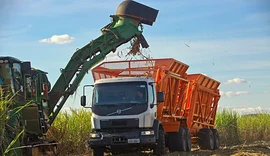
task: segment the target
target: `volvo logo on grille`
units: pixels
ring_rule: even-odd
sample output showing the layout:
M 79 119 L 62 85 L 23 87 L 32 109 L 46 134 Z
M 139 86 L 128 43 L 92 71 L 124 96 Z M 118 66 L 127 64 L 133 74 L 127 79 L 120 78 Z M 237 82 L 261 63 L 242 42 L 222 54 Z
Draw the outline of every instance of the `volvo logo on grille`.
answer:
M 122 109 L 118 109 L 114 112 L 107 114 L 107 116 L 109 116 L 115 114 L 120 114 L 125 111 L 132 109 L 132 107 L 128 107 L 130 108 Z
M 120 109 L 119 108 L 116 112 L 117 114 L 121 114 L 122 110 Z

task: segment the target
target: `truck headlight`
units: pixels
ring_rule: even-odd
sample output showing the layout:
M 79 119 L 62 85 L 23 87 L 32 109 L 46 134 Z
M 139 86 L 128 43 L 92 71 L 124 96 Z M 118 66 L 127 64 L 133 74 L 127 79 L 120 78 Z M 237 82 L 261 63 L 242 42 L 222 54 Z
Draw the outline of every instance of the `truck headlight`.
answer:
M 142 130 L 141 135 L 154 135 L 154 131 L 152 130 L 148 130 L 150 131 L 143 131 Z
M 100 138 L 101 136 L 101 134 L 97 133 L 90 133 L 90 138 Z

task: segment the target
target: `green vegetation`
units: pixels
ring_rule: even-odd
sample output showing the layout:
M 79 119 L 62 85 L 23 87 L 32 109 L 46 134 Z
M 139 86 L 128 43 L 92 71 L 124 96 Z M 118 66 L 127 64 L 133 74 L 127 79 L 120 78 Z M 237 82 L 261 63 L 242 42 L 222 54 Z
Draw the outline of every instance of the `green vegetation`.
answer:
M 87 146 L 87 139 L 89 138 L 89 134 L 91 131 L 91 119 L 90 121 L 91 114 L 92 113 L 87 110 L 83 109 L 78 110 L 74 109 L 71 109 L 71 112 L 65 112 L 59 113 L 56 119 L 53 124 L 53 125 L 49 130 L 47 134 L 48 137 L 60 143 L 60 145 L 58 145 L 58 152 L 61 152 L 61 155 L 76 154 L 85 153 L 89 152 L 89 148 Z
M 238 119 L 238 123 L 239 131 L 240 132 L 242 141 L 252 142 L 253 141 L 262 140 L 269 141 L 270 139 L 270 114 L 264 113 L 260 113 L 258 114 L 248 115 L 242 116 Z
M 239 131 L 238 122 L 239 117 L 240 117 L 238 113 L 233 111 L 223 110 L 222 111 L 217 113 L 216 118 L 216 128 L 217 128 L 220 135 L 221 142 L 225 144 L 236 144 L 240 143 Z
M 11 155 L 16 155 L 22 151 L 18 150 L 21 148 L 24 148 L 19 145 L 20 137 L 24 131 L 21 126 L 19 122 L 19 118 L 21 110 L 25 107 L 29 105 L 30 104 L 26 104 L 22 106 L 14 107 L 14 103 L 15 95 L 8 94 L 4 96 L 2 90 L 0 90 L 0 146 L 0 153 L 4 155 L 8 154 Z
M 253 115 L 241 115 L 234 111 L 227 110 L 223 110 L 217 113 L 216 126 L 220 134 L 222 145 L 232 145 L 246 142 L 250 142 L 263 140 L 266 141 L 270 140 L 270 114 L 266 113 L 260 113 Z M 49 131 L 48 136 L 54 140 L 59 141 L 58 152 L 61 152 L 61 155 L 73 154 L 88 153 L 90 149 L 88 148 L 86 142 L 89 136 L 89 132 L 91 131 L 91 125 L 90 120 L 91 114 L 88 110 L 82 109 L 78 110 L 72 109 L 70 113 L 65 112 L 58 115 L 53 125 Z
M 9 101 L 6 97 L 2 97 L 2 93 L 0 93 L 1 94 L 0 97 L 1 98 L 0 101 L 0 143 L 1 147 L 0 149 L 0 153 L 4 153 L 5 149 L 6 151 L 7 146 L 8 142 L 7 144 L 6 132 L 5 126 L 7 122 L 8 117 L 8 113 Z
M 270 114 L 266 113 L 261 113 L 250 115 L 241 115 L 234 111 L 227 110 L 223 110 L 217 113 L 216 122 L 216 126 L 220 134 L 221 140 L 223 145 L 230 145 L 248 142 L 260 141 L 261 140 L 267 141 L 270 140 Z M 49 130 L 47 134 L 48 138 L 53 139 L 60 143 L 58 146 L 58 152 L 61 152 L 61 155 L 77 154 L 85 154 L 90 152 L 90 150 L 87 146 L 87 139 L 89 138 L 89 134 L 91 130 L 91 120 L 90 122 L 91 112 L 88 111 L 90 110 L 84 109 L 77 110 L 72 108 L 70 112 L 63 112 L 58 115 L 53 125 Z M 10 99 L 5 99 L 1 98 L 0 101 L 0 134 L 1 136 L 0 140 L 1 148 L 2 152 L 12 149 L 12 146 L 8 146 L 5 136 L 5 128 L 3 125 L 7 125 L 7 121 L 10 117 L 10 106 L 11 102 Z M 19 109 L 14 112 L 17 112 L 21 109 Z M 20 132 L 16 133 L 20 135 Z M 16 140 L 16 137 L 13 139 Z
M 247 115 L 241 115 L 238 113 L 234 111 L 226 110 L 221 110 L 223 111 L 217 113 L 216 122 L 216 126 L 220 134 L 222 144 L 229 145 L 243 143 L 247 142 L 262 141 L 266 141 L 270 140 L 270 114 L 265 112 L 258 112 L 257 114 Z

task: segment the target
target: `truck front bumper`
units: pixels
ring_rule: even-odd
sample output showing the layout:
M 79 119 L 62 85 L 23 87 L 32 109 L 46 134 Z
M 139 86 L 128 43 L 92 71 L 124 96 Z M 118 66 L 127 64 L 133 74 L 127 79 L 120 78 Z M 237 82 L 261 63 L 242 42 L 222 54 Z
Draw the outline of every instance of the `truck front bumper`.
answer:
M 142 134 L 142 133 L 147 131 L 148 133 L 149 131 L 154 132 L 150 130 L 129 130 L 131 131 L 121 132 L 97 132 L 91 133 L 92 137 L 88 140 L 89 147 L 105 146 L 109 146 L 128 145 L 133 145 L 131 146 L 137 145 L 141 146 L 146 145 L 152 145 L 156 143 L 156 138 L 154 134 L 152 132 L 151 134 L 147 133 L 143 135 Z

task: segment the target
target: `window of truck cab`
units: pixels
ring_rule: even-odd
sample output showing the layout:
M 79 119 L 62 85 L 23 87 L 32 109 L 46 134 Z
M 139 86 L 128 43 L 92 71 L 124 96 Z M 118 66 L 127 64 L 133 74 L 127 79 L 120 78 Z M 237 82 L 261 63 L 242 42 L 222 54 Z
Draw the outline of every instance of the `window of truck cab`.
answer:
M 150 105 L 151 104 L 155 103 L 154 102 L 154 90 L 153 85 L 154 84 L 148 86 L 148 93 L 149 97 L 148 97 Z
M 114 105 L 135 104 L 147 104 L 148 99 L 147 84 L 145 81 L 133 81 L 131 82 L 120 82 L 104 83 L 96 84 L 94 89 L 93 98 L 93 105 Z M 138 93 L 139 91 L 142 92 L 143 96 L 139 98 Z

